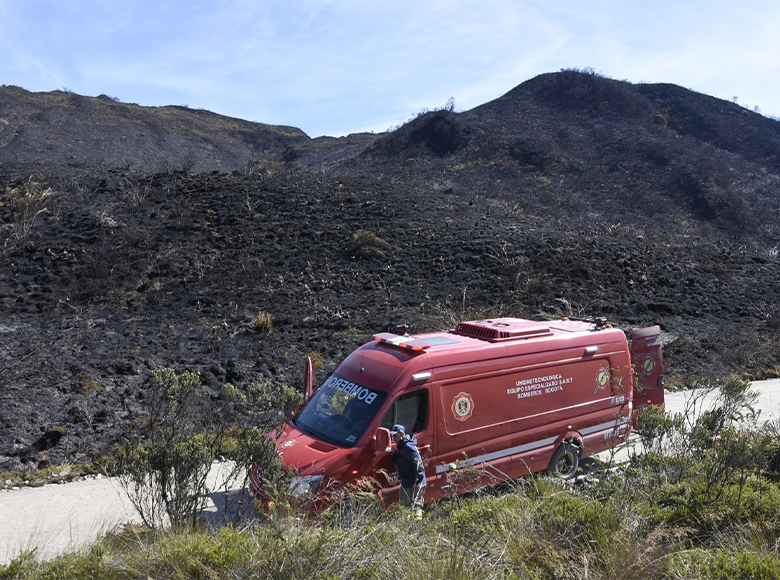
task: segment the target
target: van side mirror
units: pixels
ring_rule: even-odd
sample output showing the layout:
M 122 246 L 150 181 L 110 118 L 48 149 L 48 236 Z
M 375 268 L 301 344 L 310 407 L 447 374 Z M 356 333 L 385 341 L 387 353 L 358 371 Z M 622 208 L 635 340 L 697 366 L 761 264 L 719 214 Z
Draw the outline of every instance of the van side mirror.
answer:
M 391 438 L 389 430 L 385 428 L 379 427 L 376 434 L 375 441 L 375 452 L 390 452 Z
M 311 356 L 307 356 L 305 363 L 305 369 L 303 389 L 303 398 L 304 402 L 307 402 L 314 392 L 313 383 L 313 365 L 312 361 Z

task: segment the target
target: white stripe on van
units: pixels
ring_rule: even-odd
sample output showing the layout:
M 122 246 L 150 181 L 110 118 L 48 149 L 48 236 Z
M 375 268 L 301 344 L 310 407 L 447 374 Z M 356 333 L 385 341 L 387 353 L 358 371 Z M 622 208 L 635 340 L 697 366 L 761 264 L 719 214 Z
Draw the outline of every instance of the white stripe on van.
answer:
M 462 460 L 455 462 L 458 469 L 499 459 L 515 454 L 534 450 L 551 444 L 555 442 L 558 437 L 554 436 L 542 440 L 521 445 Z M 623 417 L 618 420 L 614 420 L 587 428 L 580 431 L 581 435 L 589 435 L 596 432 L 604 430 L 612 429 L 629 422 L 629 417 Z M 452 464 L 443 464 L 436 466 L 436 473 L 439 474 L 453 470 Z
M 456 462 L 457 468 L 483 463 L 518 453 L 528 451 L 554 443 L 557 437 L 553 436 L 542 440 L 525 444 L 502 450 L 497 451 L 479 456 Z M 452 470 L 451 464 L 446 465 L 438 465 L 436 468 L 436 473 L 443 473 Z
M 584 429 L 580 431 L 582 435 L 589 435 L 595 432 L 612 428 L 616 428 L 625 424 L 629 422 L 629 417 L 621 417 L 620 419 L 614 420 Z

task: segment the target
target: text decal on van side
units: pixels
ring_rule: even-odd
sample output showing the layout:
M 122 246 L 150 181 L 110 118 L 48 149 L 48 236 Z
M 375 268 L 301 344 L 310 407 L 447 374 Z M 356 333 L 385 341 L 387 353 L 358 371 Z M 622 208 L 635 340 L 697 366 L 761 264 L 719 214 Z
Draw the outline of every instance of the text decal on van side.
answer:
M 359 385 L 338 377 L 336 375 L 332 375 L 323 385 L 323 387 L 332 387 L 355 397 L 359 400 L 365 402 L 366 405 L 371 405 L 377 397 L 377 393 Z
M 564 378 L 562 374 L 554 374 L 520 380 L 516 381 L 516 387 L 507 389 L 507 395 L 515 395 L 520 399 L 546 394 L 563 390 L 563 385 L 569 384 L 573 382 L 573 377 L 568 377 Z
M 451 409 L 455 418 L 460 421 L 465 421 L 472 415 L 474 406 L 472 397 L 469 393 L 462 392 L 454 397 Z

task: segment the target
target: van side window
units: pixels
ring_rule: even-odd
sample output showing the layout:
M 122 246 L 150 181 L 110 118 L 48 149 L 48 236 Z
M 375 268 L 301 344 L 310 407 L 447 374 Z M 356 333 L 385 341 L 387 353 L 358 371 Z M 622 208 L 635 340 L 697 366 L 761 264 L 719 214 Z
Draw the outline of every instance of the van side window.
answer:
M 381 426 L 390 430 L 394 424 L 403 424 L 409 434 L 422 432 L 426 427 L 428 412 L 428 392 L 426 388 L 399 396 L 388 410 L 382 420 Z

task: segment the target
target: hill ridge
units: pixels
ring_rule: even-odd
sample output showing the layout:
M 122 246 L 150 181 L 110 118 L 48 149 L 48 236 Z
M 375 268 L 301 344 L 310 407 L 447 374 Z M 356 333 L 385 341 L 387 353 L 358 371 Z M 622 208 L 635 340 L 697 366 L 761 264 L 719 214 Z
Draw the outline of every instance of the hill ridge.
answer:
M 358 344 L 402 321 L 415 331 L 448 329 L 457 321 L 503 315 L 540 319 L 562 316 L 605 316 L 622 329 L 660 324 L 669 384 L 734 370 L 756 376 L 780 376 L 780 201 L 780 173 L 775 162 L 780 125 L 733 104 L 668 87 L 635 85 L 580 73 L 553 73 L 527 81 L 500 98 L 468 111 L 426 111 L 393 132 L 310 139 L 299 129 L 251 124 L 173 106 L 151 112 L 104 97 L 51 96 L 67 104 L 40 110 L 8 95 L 19 89 L 0 89 L 0 412 L 0 470 L 40 468 L 50 463 L 83 461 L 109 451 L 141 417 L 150 372 L 167 367 L 198 372 L 218 412 L 224 383 L 240 388 L 271 378 L 299 385 L 301 357 L 314 351 L 322 360 L 318 381 Z M 271 316 L 273 332 L 260 331 L 251 323 L 261 312 Z M 108 115 L 105 124 L 83 113 L 91 107 Z M 155 135 L 155 147 L 137 145 L 141 133 Z

